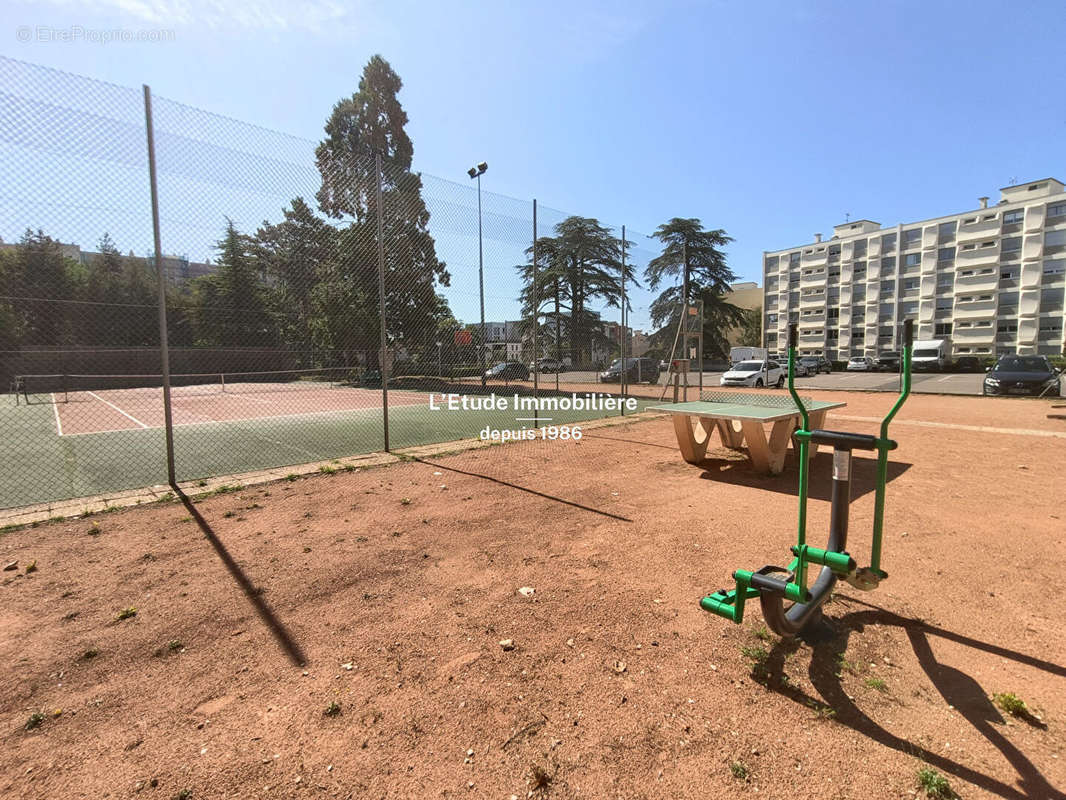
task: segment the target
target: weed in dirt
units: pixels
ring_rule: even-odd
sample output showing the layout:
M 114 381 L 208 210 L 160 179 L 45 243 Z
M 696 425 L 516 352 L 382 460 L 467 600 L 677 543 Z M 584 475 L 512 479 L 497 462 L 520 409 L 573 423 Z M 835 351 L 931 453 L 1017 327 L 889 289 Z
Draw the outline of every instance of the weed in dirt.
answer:
M 161 503 L 169 503 L 173 502 L 177 499 L 175 494 L 172 492 L 167 492 L 159 498 L 156 502 Z
M 753 635 L 757 638 L 763 641 L 768 641 L 771 639 L 771 635 L 765 625 L 761 625 L 760 627 L 753 631 Z
M 184 648 L 183 643 L 179 640 L 171 640 L 168 644 L 167 649 L 171 652 L 175 652 L 180 650 Z
M 326 716 L 330 716 L 330 717 L 339 715 L 341 712 L 341 706 L 338 702 L 334 700 L 327 706 L 323 713 Z
M 1013 716 L 1020 717 L 1026 716 L 1030 713 L 1027 704 L 1014 693 L 994 693 L 993 700 L 998 707 Z
M 402 505 L 410 505 L 412 502 L 411 498 L 405 497 L 400 500 Z
M 319 468 L 319 472 L 328 475 L 334 475 L 338 470 L 334 467 L 330 465 L 321 465 Z
M 867 687 L 883 693 L 887 691 L 887 684 L 883 679 L 876 677 L 869 677 L 864 682 Z
M 152 553 L 148 552 L 142 556 L 142 560 L 146 562 L 151 562 L 156 560 L 156 557 Z
M 29 717 L 23 728 L 28 731 L 40 727 L 45 720 L 45 715 L 40 712 L 34 712 Z
M 342 467 L 343 471 L 348 472 L 355 472 L 358 468 L 354 465 L 349 464 Z
M 300 477 L 294 473 L 290 473 L 285 476 L 285 480 L 289 482 L 294 482 Z
M 207 483 L 206 479 L 202 479 L 198 480 L 196 485 L 199 487 L 204 487 L 208 484 Z
M 183 788 L 174 796 L 174 800 L 190 800 L 192 797 L 192 790 L 187 788 Z
M 363 543 L 369 541 L 368 537 L 364 536 L 358 536 L 355 540 L 356 542 Z
M 958 796 L 951 787 L 947 779 L 936 770 L 928 767 L 922 767 L 917 774 L 917 784 L 920 790 L 924 791 L 926 797 L 936 800 L 955 800 Z
M 119 612 L 116 618 L 119 621 L 125 620 L 133 617 L 137 615 L 137 609 L 134 607 L 127 607 Z
M 840 677 L 842 672 L 846 671 L 852 674 L 857 675 L 862 669 L 860 664 L 848 660 L 842 652 L 836 655 L 837 669 L 835 673 L 836 677 Z
M 530 767 L 530 783 L 532 788 L 531 792 L 547 791 L 554 778 L 554 774 L 548 771 L 546 767 L 539 764 L 535 764 Z
M 235 516 L 236 516 L 236 512 L 235 512 L 231 510 L 230 511 L 226 511 L 223 515 L 224 518 L 231 518 Z
M 99 523 L 94 521 L 90 526 L 87 532 L 89 536 L 97 536 L 101 534 L 101 529 Z
M 81 657 L 84 660 L 90 660 L 97 657 L 99 654 L 99 650 L 95 648 L 92 648 L 85 650 Z
M 79 611 L 72 611 L 65 615 L 62 619 L 67 622 L 72 621 L 79 616 Z
M 730 770 L 734 779 L 746 782 L 750 775 L 750 770 L 743 762 L 737 761 L 733 761 L 730 765 Z
M 30 574 L 38 571 L 37 562 L 35 558 L 29 565 L 28 564 L 25 570 L 25 574 Z
M 245 510 L 254 510 L 263 508 L 263 506 L 258 503 L 252 503 L 251 505 L 247 506 Z
M 753 662 L 753 665 L 764 665 L 769 656 L 768 652 L 762 647 L 741 646 L 741 652 L 743 656 Z

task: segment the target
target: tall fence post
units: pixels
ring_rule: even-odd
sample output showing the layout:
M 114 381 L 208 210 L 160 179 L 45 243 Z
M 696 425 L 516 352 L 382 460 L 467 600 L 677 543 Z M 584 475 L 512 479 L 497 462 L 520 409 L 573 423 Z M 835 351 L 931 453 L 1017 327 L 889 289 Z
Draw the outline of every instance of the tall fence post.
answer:
M 621 319 L 620 344 L 621 370 L 620 376 L 622 401 L 621 406 L 621 415 L 625 415 L 625 403 L 627 384 L 626 338 L 626 294 L 625 290 L 626 254 L 626 227 L 622 224 L 621 233 Z
M 383 236 L 383 218 L 384 212 L 382 196 L 382 164 L 381 151 L 375 153 L 377 216 L 378 262 L 379 294 L 380 334 L 381 363 L 380 370 L 382 385 L 383 417 L 383 430 L 384 452 L 390 452 L 388 408 L 388 387 L 389 373 L 387 347 L 385 285 L 384 247 Z
M 162 377 L 167 469 L 167 478 L 170 485 L 176 488 L 176 479 L 170 377 L 166 299 L 166 278 L 163 268 L 161 243 L 153 121 L 150 88 L 146 83 L 143 87 L 145 114 L 149 173 L 154 244 L 154 258 L 158 284 L 158 309 L 160 336 L 160 348 Z
M 539 397 L 538 362 L 539 294 L 538 286 L 537 241 L 538 236 L 537 227 L 537 201 L 535 197 L 533 201 L 532 230 L 532 265 L 533 311 L 533 373 L 534 405 L 534 416 L 535 428 L 539 426 L 539 414 L 537 398 Z

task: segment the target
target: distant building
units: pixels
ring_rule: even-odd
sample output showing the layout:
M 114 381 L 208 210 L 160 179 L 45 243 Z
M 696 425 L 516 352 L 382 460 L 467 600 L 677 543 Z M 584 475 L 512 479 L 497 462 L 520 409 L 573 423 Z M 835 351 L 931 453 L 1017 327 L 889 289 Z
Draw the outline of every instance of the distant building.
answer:
M 731 304 L 747 310 L 761 309 L 763 302 L 763 289 L 755 282 L 739 282 L 730 285 L 730 290 L 723 299 Z M 742 331 L 741 326 L 731 328 L 726 332 L 725 337 L 731 346 L 736 346 Z
M 883 229 L 877 222 L 857 218 L 836 226 L 830 241 L 815 233 L 814 242 L 763 254 L 765 293 L 763 340 L 769 349 L 784 349 L 790 322 L 798 324 L 800 353 L 845 360 L 852 356 L 876 356 L 879 352 L 900 349 L 901 322 L 914 319 L 916 339 L 952 339 L 954 354 L 993 356 L 1005 353 L 1057 355 L 1063 351 L 1064 291 L 1066 284 L 1066 195 L 1062 181 L 1049 178 L 1001 188 L 1001 201 L 990 209 L 987 197 L 978 198 L 979 208 Z
M 191 262 L 186 256 L 171 255 L 162 255 L 163 268 L 169 282 L 175 284 L 183 283 L 213 273 L 217 267 L 211 263 Z M 95 251 L 82 250 L 78 244 L 57 242 L 63 256 L 86 266 L 102 254 Z M 120 255 L 121 259 L 134 258 L 142 258 L 149 267 L 153 264 L 154 254 L 150 253 L 142 257 L 138 257 L 131 251 L 126 255 Z M 18 243 L 9 243 L 0 241 L 0 250 L 11 250 L 18 247 Z

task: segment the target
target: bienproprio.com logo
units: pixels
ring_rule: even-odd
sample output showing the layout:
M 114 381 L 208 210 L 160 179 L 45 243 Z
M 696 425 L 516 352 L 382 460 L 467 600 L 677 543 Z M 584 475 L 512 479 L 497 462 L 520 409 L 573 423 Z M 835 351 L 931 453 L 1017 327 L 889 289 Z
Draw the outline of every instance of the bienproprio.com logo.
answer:
M 84 42 L 95 44 L 130 43 L 160 43 L 176 41 L 175 31 L 166 29 L 90 28 L 79 25 L 72 25 L 65 27 L 59 27 L 40 25 L 22 25 L 16 29 L 16 39 L 21 43 L 50 43 L 73 44 Z

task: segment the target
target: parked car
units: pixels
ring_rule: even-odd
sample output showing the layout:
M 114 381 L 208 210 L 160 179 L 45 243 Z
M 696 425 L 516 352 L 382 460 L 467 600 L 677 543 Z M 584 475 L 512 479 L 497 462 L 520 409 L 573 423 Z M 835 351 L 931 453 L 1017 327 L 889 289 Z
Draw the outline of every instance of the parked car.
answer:
M 535 365 L 536 371 L 540 373 L 562 373 L 566 368 L 566 364 L 561 360 L 556 358 L 546 357 L 538 360 Z
M 801 359 L 797 359 L 794 368 L 796 377 L 806 377 L 810 375 L 812 371 L 812 367 Z
M 499 363 L 486 370 L 484 377 L 489 380 L 528 380 L 530 376 L 529 369 L 522 362 L 513 361 Z
M 652 384 L 658 383 L 660 374 L 659 367 L 655 360 L 647 358 L 626 358 L 624 371 L 628 383 L 646 382 Z M 620 382 L 623 372 L 623 359 L 615 359 L 599 376 L 600 382 Z
M 954 365 L 954 371 L 962 373 L 977 373 L 983 371 L 980 360 L 974 356 L 961 356 L 956 361 Z
M 996 364 L 989 369 L 983 384 L 983 395 L 1038 395 L 1059 397 L 1061 389 L 1061 371 L 1053 368 L 1046 356 L 1024 355 L 1006 355 L 999 358 Z
M 774 386 L 779 387 L 783 386 L 785 378 L 785 372 L 777 361 L 749 360 L 734 365 L 720 377 L 720 386 L 740 386 L 751 387 Z
M 880 354 L 877 358 L 876 363 L 876 367 L 878 371 L 897 372 L 900 370 L 901 360 L 901 354 L 897 351 L 891 351 Z
M 832 372 L 832 363 L 826 358 L 822 356 L 806 356 L 799 359 L 799 362 L 805 365 L 810 373 L 818 374 L 822 372 L 829 374 Z
M 862 356 L 860 357 L 853 357 L 849 359 L 846 368 L 847 371 L 876 371 L 876 365 L 873 359 L 869 357 Z

